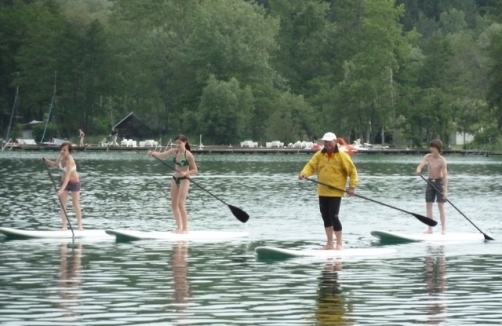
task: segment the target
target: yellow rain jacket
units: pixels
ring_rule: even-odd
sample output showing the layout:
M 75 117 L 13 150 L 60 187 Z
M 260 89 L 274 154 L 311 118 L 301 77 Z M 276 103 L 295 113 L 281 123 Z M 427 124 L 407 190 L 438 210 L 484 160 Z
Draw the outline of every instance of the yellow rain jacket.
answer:
M 347 153 L 338 151 L 334 152 L 330 158 L 325 150 L 322 150 L 315 153 L 308 163 L 306 164 L 301 173 L 309 177 L 315 173 L 317 176 L 318 181 L 342 189 L 346 189 L 348 176 L 350 179 L 349 187 L 356 187 L 358 183 L 358 177 L 357 170 L 349 155 Z M 343 197 L 346 193 L 320 184 L 318 184 L 317 193 L 318 196 L 338 197 Z

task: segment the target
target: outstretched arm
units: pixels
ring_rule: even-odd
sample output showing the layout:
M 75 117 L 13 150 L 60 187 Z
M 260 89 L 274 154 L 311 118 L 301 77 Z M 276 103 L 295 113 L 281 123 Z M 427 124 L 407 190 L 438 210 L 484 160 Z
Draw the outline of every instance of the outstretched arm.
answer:
M 158 152 L 149 150 L 147 153 L 148 156 L 155 156 L 159 158 L 163 158 L 169 156 L 169 155 L 173 155 L 177 150 L 176 148 L 172 148 L 168 150 L 163 152 Z
M 302 180 L 309 177 L 314 174 L 317 168 L 319 160 L 319 152 L 315 154 L 314 155 L 304 167 L 298 176 L 299 179 Z
M 57 157 L 59 158 L 55 161 L 52 161 L 44 157 L 42 157 L 42 161 L 49 166 L 55 168 L 53 167 L 57 167 L 60 161 L 61 157 Z
M 428 164 L 428 162 L 429 154 L 426 154 L 422 159 L 418 166 L 417 167 L 415 173 L 416 175 L 420 175 L 423 167 Z

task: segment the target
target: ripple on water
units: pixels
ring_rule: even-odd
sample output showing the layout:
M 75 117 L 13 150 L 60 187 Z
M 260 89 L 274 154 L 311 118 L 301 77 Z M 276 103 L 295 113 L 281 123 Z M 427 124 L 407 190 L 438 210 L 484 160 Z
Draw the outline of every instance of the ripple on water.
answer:
M 78 241 L 74 243 L 54 241 L 0 241 L 0 324 L 9 326 L 40 325 L 339 325 L 460 325 L 464 324 L 499 325 L 502 318 L 499 306 L 502 296 L 502 242 L 434 245 L 419 243 L 392 246 L 398 253 L 377 259 L 364 258 L 336 260 L 298 259 L 271 262 L 257 261 L 253 252 L 258 245 L 298 248 L 314 248 L 323 243 L 325 236 L 318 210 L 314 184 L 296 181 L 296 175 L 310 155 L 197 155 L 201 163 L 201 173 L 195 178 L 199 184 L 228 203 L 244 209 L 252 217 L 247 224 L 239 223 L 225 205 L 193 185 L 187 204 L 191 230 L 244 230 L 250 233 L 250 239 L 215 243 L 173 243 L 150 241 L 127 243 Z M 86 227 L 95 229 L 120 228 L 147 230 L 168 230 L 173 228 L 168 191 L 169 171 L 142 153 L 78 153 L 76 157 L 83 184 L 82 203 Z M 58 203 L 51 182 L 39 159 L 41 153 L 12 153 L 7 155 L 2 152 L 0 158 L 1 199 L 0 225 L 32 229 L 59 229 Z M 500 159 L 449 157 L 451 200 L 482 229 L 499 238 L 498 205 L 502 183 L 499 174 Z M 412 212 L 425 213 L 423 198 L 424 182 L 410 175 L 420 156 L 378 156 L 362 155 L 354 158 L 360 172 L 359 194 Z M 425 226 L 412 216 L 359 198 L 344 198 L 340 214 L 343 223 L 345 246 L 349 248 L 379 246 L 369 234 L 372 229 L 407 232 L 422 232 Z M 450 206 L 447 210 L 450 229 L 459 232 L 476 232 L 472 225 Z M 489 178 L 491 187 L 487 194 L 485 183 Z

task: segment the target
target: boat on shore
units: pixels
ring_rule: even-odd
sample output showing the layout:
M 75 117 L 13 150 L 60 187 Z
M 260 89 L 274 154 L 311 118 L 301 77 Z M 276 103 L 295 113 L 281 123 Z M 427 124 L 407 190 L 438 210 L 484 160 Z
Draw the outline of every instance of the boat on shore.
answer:
M 235 146 L 223 145 L 205 145 L 202 147 L 195 147 L 190 150 L 197 154 L 312 154 L 323 148 L 321 146 L 317 146 L 309 148 L 296 148 L 288 147 L 276 148 L 278 147 L 270 148 L 261 147 L 255 148 L 243 148 Z M 106 146 L 90 144 L 83 146 L 73 145 L 74 151 L 92 151 L 119 152 L 157 150 L 162 150 L 167 146 L 139 146 L 135 147 L 127 146 Z M 365 150 L 358 150 L 356 154 L 398 154 L 423 155 L 429 153 L 429 149 L 423 148 L 369 148 Z M 40 144 L 34 145 L 19 145 L 11 148 L 12 151 L 36 151 L 59 150 L 59 146 L 55 143 L 51 143 L 52 145 L 47 144 L 45 145 Z M 448 155 L 454 154 L 461 155 L 472 155 L 472 150 L 447 150 L 443 150 L 443 154 Z M 488 151 L 475 152 L 477 156 L 502 155 L 502 152 Z

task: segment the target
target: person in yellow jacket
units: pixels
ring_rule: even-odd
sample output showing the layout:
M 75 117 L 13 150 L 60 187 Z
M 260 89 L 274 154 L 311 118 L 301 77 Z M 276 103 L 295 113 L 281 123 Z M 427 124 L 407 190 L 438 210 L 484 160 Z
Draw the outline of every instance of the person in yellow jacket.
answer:
M 324 141 L 324 148 L 320 151 L 316 152 L 297 177 L 301 180 L 309 177 L 315 173 L 319 182 L 341 189 L 345 189 L 347 184 L 347 178 L 349 178 L 349 188 L 345 191 L 350 195 L 354 195 L 356 187 L 358 183 L 358 175 L 357 170 L 349 155 L 345 152 L 339 151 L 335 134 L 331 132 L 327 132 L 321 140 Z M 341 202 L 341 198 L 345 195 L 344 191 L 339 190 L 320 184 L 317 186 L 317 194 L 319 197 L 319 205 L 324 224 L 327 240 L 326 245 L 320 248 L 325 250 L 334 249 L 339 250 L 343 249 L 342 238 L 342 226 L 338 216 Z M 334 243 L 334 234 L 336 238 L 336 246 Z

